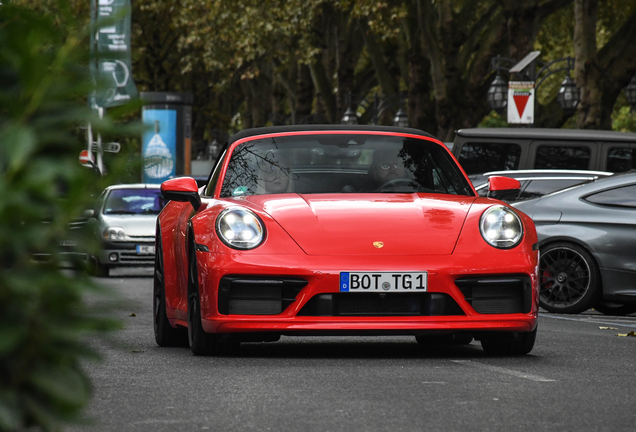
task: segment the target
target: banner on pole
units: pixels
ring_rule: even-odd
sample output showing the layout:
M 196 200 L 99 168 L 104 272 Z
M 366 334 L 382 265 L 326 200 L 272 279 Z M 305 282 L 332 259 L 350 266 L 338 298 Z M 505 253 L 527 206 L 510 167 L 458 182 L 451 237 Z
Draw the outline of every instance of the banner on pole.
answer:
M 534 124 L 534 103 L 535 95 L 534 82 L 520 81 L 510 81 L 509 84 L 507 110 L 507 122 L 510 124 Z
M 133 80 L 130 43 L 131 13 L 130 0 L 91 0 L 91 71 L 93 79 L 98 85 L 98 89 L 89 95 L 89 105 L 94 108 L 99 107 L 106 108 L 124 104 L 133 98 L 137 97 L 137 90 Z

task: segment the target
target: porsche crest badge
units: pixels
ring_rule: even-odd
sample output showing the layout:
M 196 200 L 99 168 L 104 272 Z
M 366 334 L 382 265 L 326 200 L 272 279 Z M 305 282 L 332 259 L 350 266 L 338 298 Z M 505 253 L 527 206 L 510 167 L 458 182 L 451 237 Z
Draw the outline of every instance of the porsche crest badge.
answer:
M 377 242 L 373 242 L 373 246 L 378 249 L 383 247 L 384 245 L 384 243 L 383 242 L 375 241 Z

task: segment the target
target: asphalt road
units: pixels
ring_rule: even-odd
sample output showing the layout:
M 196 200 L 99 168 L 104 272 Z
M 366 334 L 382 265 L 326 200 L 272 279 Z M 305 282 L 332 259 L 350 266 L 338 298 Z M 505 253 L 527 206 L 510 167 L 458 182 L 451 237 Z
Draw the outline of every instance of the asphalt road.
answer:
M 610 317 L 592 311 L 579 315 L 541 314 L 537 342 L 531 354 L 523 357 L 498 358 L 486 356 L 476 341 L 466 346 L 429 351 L 421 349 L 412 337 L 284 337 L 277 343 L 245 343 L 229 357 L 195 357 L 186 348 L 160 348 L 155 344 L 152 328 L 152 288 L 151 270 L 116 271 L 110 278 L 99 281 L 115 288 L 126 301 L 117 313 L 123 327 L 115 336 L 116 344 L 92 341 L 103 354 L 103 362 L 85 365 L 94 385 L 94 395 L 85 419 L 91 423 L 67 429 L 76 431 L 412 431 L 636 431 L 636 337 L 618 335 L 636 331 L 636 317 Z

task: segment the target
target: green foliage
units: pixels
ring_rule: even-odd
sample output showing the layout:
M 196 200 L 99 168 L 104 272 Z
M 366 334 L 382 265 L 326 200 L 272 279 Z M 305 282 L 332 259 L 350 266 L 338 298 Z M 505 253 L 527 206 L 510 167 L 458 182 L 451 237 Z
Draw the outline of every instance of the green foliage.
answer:
M 47 430 L 60 430 L 64 423 L 76 419 L 90 396 L 90 384 L 81 366 L 83 360 L 98 357 L 86 344 L 86 337 L 115 329 L 116 323 L 96 307 L 95 300 L 109 293 L 91 281 L 84 272 L 60 271 L 63 260 L 82 269 L 83 261 L 77 257 L 62 257 L 59 244 L 70 235 L 69 224 L 78 219 L 111 178 L 103 178 L 78 163 L 78 154 L 84 146 L 80 126 L 91 120 L 96 130 L 106 134 L 116 132 L 111 119 L 97 120 L 87 107 L 86 97 L 90 84 L 87 74 L 85 45 L 86 33 L 71 32 L 75 24 L 57 16 L 40 14 L 4 1 L 0 9 L 0 190 L 0 349 L 0 430 L 21 430 L 31 427 Z M 76 238 L 82 251 L 95 247 L 85 232 Z M 36 256 L 48 258 L 43 262 L 35 261 Z
M 629 106 L 623 106 L 616 110 L 615 109 L 614 115 L 612 121 L 612 129 L 616 131 L 627 132 L 636 132 L 636 112 L 632 111 Z
M 493 110 L 486 116 L 483 119 L 479 124 L 478 127 L 484 128 L 488 128 L 507 127 L 509 126 L 507 122 L 505 113 L 501 115 L 497 113 L 497 112 Z

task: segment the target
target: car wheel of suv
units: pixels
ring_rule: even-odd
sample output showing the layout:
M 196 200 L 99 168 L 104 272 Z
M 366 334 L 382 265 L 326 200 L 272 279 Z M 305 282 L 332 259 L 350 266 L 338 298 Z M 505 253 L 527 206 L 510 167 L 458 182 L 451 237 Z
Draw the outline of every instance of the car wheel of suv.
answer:
M 541 250 L 539 271 L 540 283 L 540 290 L 539 301 L 541 307 L 551 312 L 562 313 L 580 313 L 590 308 L 597 300 L 601 293 L 599 270 L 594 260 L 590 254 L 578 245 L 563 242 L 559 242 L 547 246 Z
M 594 305 L 594 309 L 604 314 L 609 315 L 622 316 L 631 314 L 636 312 L 636 304 L 633 303 L 623 304 L 608 302 L 604 302 L 602 301 Z
M 191 350 L 194 355 L 211 355 L 215 354 L 216 348 L 216 335 L 205 332 L 202 326 L 200 306 L 200 299 L 198 281 L 198 274 L 196 254 L 194 245 L 191 241 L 190 247 L 189 260 L 188 285 L 188 298 L 187 309 L 188 331 L 188 339 Z
M 496 332 L 490 335 L 481 336 L 481 344 L 483 349 L 488 355 L 507 356 L 516 356 L 528 354 L 534 347 L 538 326 L 533 331 L 517 333 L 513 332 Z
M 188 336 L 185 328 L 176 328 L 171 325 L 168 319 L 166 310 L 165 287 L 162 246 L 159 232 L 157 232 L 157 236 L 155 260 L 153 291 L 153 312 L 154 332 L 156 343 L 162 347 L 175 347 L 188 346 Z

